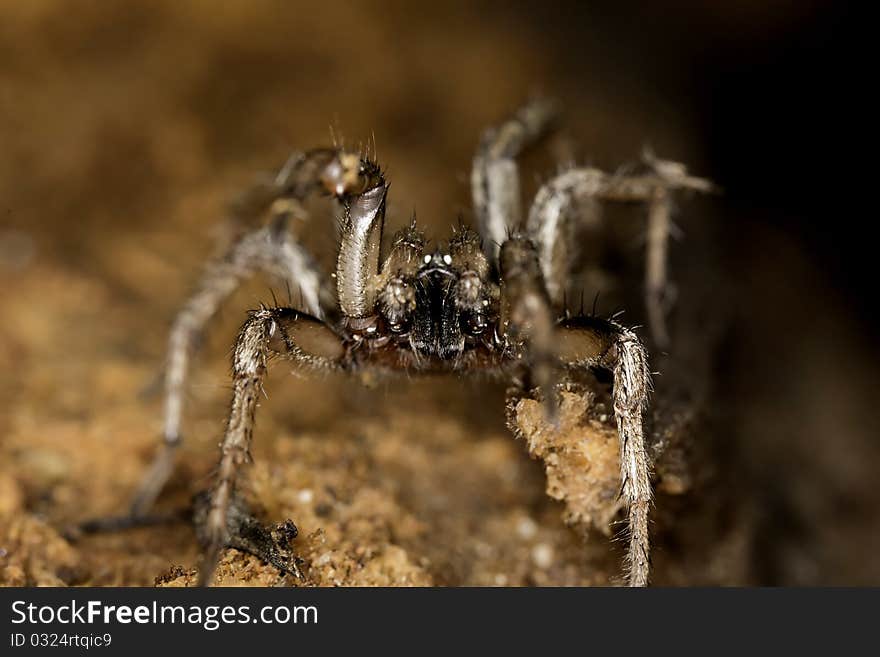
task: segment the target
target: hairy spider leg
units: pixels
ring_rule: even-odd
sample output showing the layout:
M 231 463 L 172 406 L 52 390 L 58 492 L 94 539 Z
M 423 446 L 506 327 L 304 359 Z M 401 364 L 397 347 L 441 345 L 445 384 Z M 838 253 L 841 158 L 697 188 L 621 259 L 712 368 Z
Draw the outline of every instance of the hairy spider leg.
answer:
M 473 161 L 471 175 L 471 185 L 476 224 L 483 241 L 483 246 L 491 264 L 497 265 L 501 245 L 507 238 L 511 230 L 519 229 L 522 220 L 521 195 L 516 158 L 549 131 L 558 114 L 557 102 L 546 99 L 536 99 L 520 108 L 511 118 L 497 126 L 493 126 L 484 132 Z
M 227 546 L 236 547 L 237 528 L 243 514 L 235 513 L 236 485 L 242 468 L 251 462 L 251 449 L 257 404 L 270 360 L 275 356 L 292 361 L 302 368 L 327 371 L 342 367 L 345 350 L 342 339 L 322 320 L 290 308 L 265 308 L 252 312 L 240 331 L 234 347 L 232 360 L 233 394 L 221 448 L 221 455 L 214 483 L 208 496 L 200 535 L 206 546 L 199 574 L 199 585 L 210 584 L 221 551 Z
M 165 378 L 163 441 L 132 501 L 131 514 L 141 516 L 149 511 L 173 471 L 176 453 L 182 441 L 180 429 L 191 357 L 207 323 L 245 279 L 261 271 L 300 290 L 305 307 L 317 316 L 335 312 L 332 293 L 314 259 L 287 229 L 293 204 L 322 189 L 340 199 L 362 188 L 359 157 L 333 149 L 323 148 L 292 156 L 270 186 L 263 186 L 251 194 L 249 212 L 259 214 L 268 210 L 271 217 L 267 225 L 242 235 L 223 256 L 207 265 L 193 294 L 176 316 L 170 333 Z
M 561 308 L 570 274 L 573 222 L 577 220 L 577 211 L 586 206 L 595 213 L 598 202 L 647 203 L 648 209 L 645 284 L 645 304 L 653 341 L 659 348 L 666 348 L 670 341 L 665 318 L 668 307 L 668 276 L 667 272 L 668 242 L 671 230 L 671 193 L 677 190 L 712 191 L 715 187 L 707 180 L 688 175 L 683 165 L 645 155 L 646 172 L 631 174 L 621 173 L 612 175 L 591 167 L 572 168 L 556 176 L 543 185 L 536 194 L 527 219 L 528 233 L 537 244 L 541 266 L 554 307 Z

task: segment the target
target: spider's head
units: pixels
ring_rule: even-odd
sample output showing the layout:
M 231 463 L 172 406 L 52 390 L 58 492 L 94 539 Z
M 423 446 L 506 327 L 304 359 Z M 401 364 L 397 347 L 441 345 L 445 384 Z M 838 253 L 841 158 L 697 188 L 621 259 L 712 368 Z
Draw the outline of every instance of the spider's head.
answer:
M 396 273 L 388 278 L 379 294 L 379 309 L 391 333 L 407 337 L 407 343 L 422 356 L 447 360 L 455 358 L 482 336 L 489 334 L 492 311 L 491 292 L 493 286 L 486 281 L 489 269 L 476 236 L 469 232 L 458 233 L 449 243 L 441 243 L 431 250 L 425 250 L 423 238 L 412 227 L 399 235 L 385 267 Z

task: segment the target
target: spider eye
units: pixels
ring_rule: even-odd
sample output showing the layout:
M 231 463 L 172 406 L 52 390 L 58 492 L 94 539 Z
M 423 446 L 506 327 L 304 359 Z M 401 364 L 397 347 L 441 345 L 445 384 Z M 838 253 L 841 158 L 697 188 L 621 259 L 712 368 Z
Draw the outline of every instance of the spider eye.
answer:
M 461 328 L 465 334 L 472 336 L 477 336 L 482 334 L 486 329 L 488 325 L 484 313 L 480 312 L 466 312 L 461 314 L 460 319 Z
M 398 322 L 389 322 L 387 325 L 389 331 L 393 334 L 397 335 L 405 333 L 409 330 L 409 321 L 400 321 Z

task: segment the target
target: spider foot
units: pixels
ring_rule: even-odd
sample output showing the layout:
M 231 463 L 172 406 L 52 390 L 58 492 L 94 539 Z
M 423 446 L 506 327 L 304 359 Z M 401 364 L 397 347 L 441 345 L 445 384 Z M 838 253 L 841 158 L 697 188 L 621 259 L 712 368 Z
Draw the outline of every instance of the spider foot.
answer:
M 225 540 L 217 542 L 206 525 L 210 509 L 210 490 L 196 496 L 194 503 L 194 523 L 198 540 L 207 547 L 200 572 L 199 585 L 210 585 L 221 552 L 225 548 L 233 548 L 253 555 L 276 568 L 284 575 L 290 575 L 299 580 L 305 579 L 299 567 L 302 561 L 291 552 L 290 545 L 298 534 L 298 529 L 291 519 L 269 527 L 260 522 L 255 516 L 247 502 L 238 493 L 232 498 L 227 517 Z

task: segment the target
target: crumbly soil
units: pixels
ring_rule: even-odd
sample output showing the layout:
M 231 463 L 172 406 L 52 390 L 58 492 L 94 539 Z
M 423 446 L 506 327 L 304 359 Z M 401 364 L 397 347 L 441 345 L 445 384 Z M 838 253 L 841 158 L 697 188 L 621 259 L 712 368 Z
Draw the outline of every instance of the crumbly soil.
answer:
M 370 388 L 338 376 L 304 379 L 281 364 L 272 371 L 261 410 L 247 494 L 268 523 L 292 518 L 300 531 L 292 549 L 302 561 L 303 581 L 284 576 L 254 557 L 230 549 L 219 566 L 217 583 L 232 585 L 580 585 L 620 582 L 621 546 L 610 540 L 621 520 L 616 436 L 606 398 L 597 403 L 590 391 L 563 392 L 558 430 L 545 427 L 541 402 L 523 398 L 512 406 L 512 417 L 522 434 L 518 440 L 505 428 L 505 391 L 499 383 L 446 378 L 425 381 L 389 380 Z M 147 320 L 134 304 L 114 310 L 108 283 L 34 263 L 19 277 L 17 295 L 3 295 L 4 314 L 13 318 L 13 349 L 4 352 L 6 371 L 17 371 L 16 407 L 7 422 L 0 478 L 0 582 L 7 585 L 182 585 L 194 582 L 199 550 L 191 527 L 183 521 L 66 541 L 61 535 L 78 520 L 122 513 L 155 448 L 160 405 L 153 390 L 145 389 L 159 371 L 155 359 L 134 355 L 125 340 L 142 334 Z M 228 395 L 222 349 L 210 349 L 216 358 L 204 358 L 194 378 L 188 436 L 176 474 L 158 507 L 170 511 L 187 507 L 192 494 L 205 484 L 214 463 Z
M 533 192 L 535 175 L 570 157 L 609 168 L 634 158 L 645 143 L 703 172 L 701 149 L 687 114 L 636 71 L 621 75 L 614 43 L 587 24 L 568 40 L 546 32 L 519 8 L 476 22 L 471 2 L 409 13 L 406 4 L 290 7 L 262 1 L 222 3 L 222 9 L 196 2 L 89 3 L 73 12 L 49 0 L 0 4 L 0 529 L 0 585 L 188 585 L 194 582 L 199 550 L 191 526 L 178 522 L 66 540 L 65 531 L 83 519 L 123 513 L 160 440 L 160 387 L 167 330 L 205 261 L 225 238 L 224 208 L 261 172 L 280 165 L 290 150 L 329 142 L 328 125 L 350 145 L 374 139 L 393 182 L 387 225 L 394 231 L 418 208 L 419 220 L 436 236 L 445 236 L 460 210 L 468 220 L 468 165 L 481 129 L 538 89 L 561 95 L 571 132 L 551 143 L 548 158 L 527 161 L 524 189 Z M 223 585 L 602 585 L 622 582 L 616 443 L 607 405 L 607 383 L 582 382 L 581 394 L 564 393 L 559 433 L 547 432 L 538 402 L 524 398 L 506 410 L 504 383 L 450 378 L 357 382 L 333 376 L 306 379 L 281 363 L 272 370 L 259 414 L 247 495 L 268 524 L 293 519 L 300 533 L 292 545 L 304 578 L 284 576 L 252 556 L 228 550 L 216 574 Z M 661 370 L 649 442 L 655 462 L 654 579 L 657 584 L 877 583 L 876 440 L 864 434 L 859 390 L 841 387 L 841 371 L 860 366 L 860 331 L 804 317 L 803 304 L 792 304 L 787 321 L 805 327 L 785 340 L 759 323 L 779 310 L 780 298 L 765 275 L 781 267 L 808 275 L 814 295 L 825 290 L 785 239 L 765 234 L 762 251 L 744 251 L 728 280 L 709 269 L 729 265 L 712 228 L 721 224 L 710 200 L 683 202 L 688 241 L 675 245 L 680 362 L 652 361 Z M 267 280 L 254 280 L 233 297 L 208 334 L 192 377 L 180 462 L 157 510 L 181 510 L 210 479 L 229 397 L 228 350 L 246 309 L 272 298 Z M 631 262 L 617 279 L 595 276 L 606 313 L 631 289 L 627 323 L 639 323 L 641 215 L 624 213 L 611 220 Z M 333 266 L 333 218 L 325 207 L 302 234 L 326 266 Z M 727 369 L 710 365 L 718 327 L 738 324 L 742 334 L 723 343 Z M 749 299 L 755 320 L 743 326 L 736 300 Z M 591 48 L 574 68 L 567 47 Z M 506 415 L 518 426 L 517 437 L 506 428 Z

